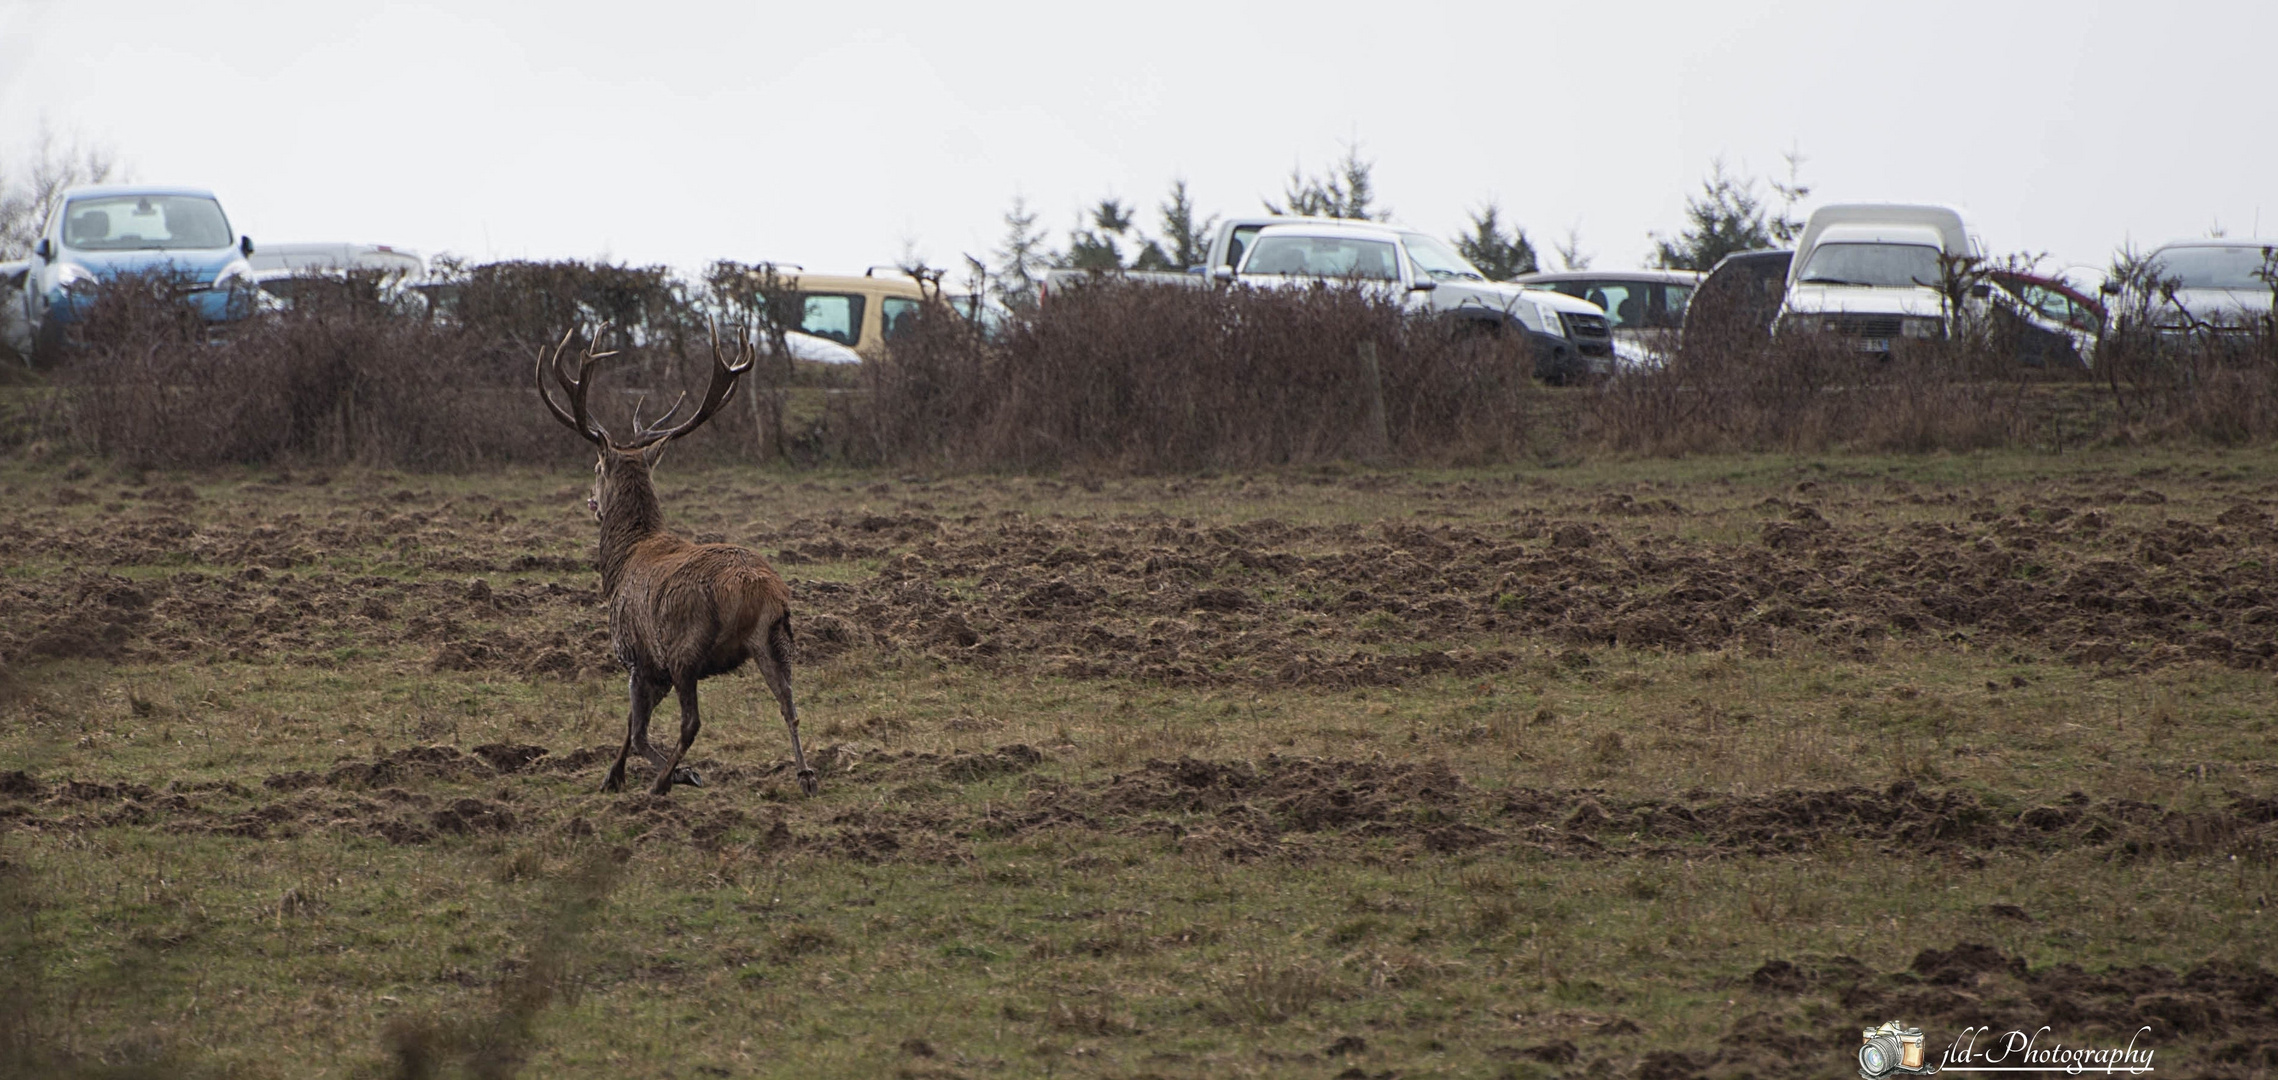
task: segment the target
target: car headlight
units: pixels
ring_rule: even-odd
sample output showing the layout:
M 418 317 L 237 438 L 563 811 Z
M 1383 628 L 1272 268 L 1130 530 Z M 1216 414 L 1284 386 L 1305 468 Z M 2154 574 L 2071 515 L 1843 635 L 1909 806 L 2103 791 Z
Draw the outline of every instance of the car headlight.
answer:
M 56 288 L 62 289 L 90 288 L 98 284 L 99 279 L 93 272 L 82 266 L 72 263 L 58 265 L 54 280 Z
M 1941 319 L 1910 317 L 1901 320 L 1900 329 L 1902 338 L 1931 339 L 1943 336 L 1943 324 Z
M 1541 323 L 1543 332 L 1555 335 L 1565 336 L 1565 329 L 1563 321 L 1557 309 L 1546 303 L 1537 302 L 1536 306 Z

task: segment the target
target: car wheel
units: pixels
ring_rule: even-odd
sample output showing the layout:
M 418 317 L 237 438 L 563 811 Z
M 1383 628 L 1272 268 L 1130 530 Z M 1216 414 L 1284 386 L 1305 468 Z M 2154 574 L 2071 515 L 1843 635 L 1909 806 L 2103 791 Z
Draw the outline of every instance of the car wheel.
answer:
M 33 339 L 30 359 L 34 367 L 49 368 L 58 365 L 63 359 L 68 343 L 67 326 L 60 320 L 52 318 L 43 319 Z
M 1559 386 L 1573 385 L 1581 381 L 1585 371 L 1569 344 L 1562 342 L 1551 344 L 1537 338 L 1535 372 L 1538 379 L 1548 385 Z

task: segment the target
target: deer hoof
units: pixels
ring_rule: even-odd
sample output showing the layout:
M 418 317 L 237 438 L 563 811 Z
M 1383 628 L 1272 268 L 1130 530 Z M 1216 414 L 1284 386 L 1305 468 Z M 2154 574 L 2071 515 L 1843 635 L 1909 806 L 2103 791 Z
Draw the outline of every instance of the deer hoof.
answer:
M 699 788 L 704 786 L 700 774 L 691 768 L 685 767 L 680 767 L 673 772 L 673 783 Z
M 601 786 L 601 791 L 605 793 L 615 793 L 623 791 L 625 774 L 621 766 L 610 771 Z
M 797 778 L 804 796 L 815 796 L 819 791 L 819 781 L 817 773 L 811 768 L 802 768 L 797 773 Z

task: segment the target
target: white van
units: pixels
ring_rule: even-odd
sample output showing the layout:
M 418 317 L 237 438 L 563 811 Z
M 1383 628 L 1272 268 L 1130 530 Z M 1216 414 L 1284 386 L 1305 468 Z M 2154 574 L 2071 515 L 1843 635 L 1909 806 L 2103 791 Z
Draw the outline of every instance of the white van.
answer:
M 1958 211 L 1944 206 L 1905 204 L 1835 204 L 1814 210 L 1800 235 L 1788 273 L 1785 298 L 1774 328 L 1777 335 L 1824 334 L 1837 336 L 1862 353 L 1888 354 L 1897 340 L 1947 338 L 1966 313 L 1955 309 L 1942 287 L 1955 260 L 1980 254 Z

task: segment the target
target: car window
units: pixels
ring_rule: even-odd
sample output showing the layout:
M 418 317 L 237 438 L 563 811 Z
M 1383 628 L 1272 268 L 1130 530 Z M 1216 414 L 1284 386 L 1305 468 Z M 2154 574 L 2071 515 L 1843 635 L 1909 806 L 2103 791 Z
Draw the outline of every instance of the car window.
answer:
M 1797 278 L 1798 282 L 1850 286 L 1885 287 L 1936 286 L 1942 279 L 1939 263 L 1939 250 L 1931 245 L 1869 242 L 1838 242 L 1822 244 L 1815 248 Z
M 1552 285 L 1558 291 L 1587 301 L 1606 309 L 1610 327 L 1616 328 L 1644 326 L 1649 322 L 1647 304 L 1649 288 L 1648 284 L 1601 279 L 1558 281 Z
M 1402 236 L 1412 261 L 1420 272 L 1433 280 L 1485 280 L 1485 275 L 1454 250 L 1434 237 L 1420 233 L 1404 233 Z
M 1695 286 L 1670 284 L 1665 287 L 1663 302 L 1659 309 L 1661 316 L 1665 321 L 1660 325 L 1675 326 L 1680 325 L 1689 306 L 1695 289 Z
M 1387 241 L 1334 237 L 1271 236 L 1258 238 L 1242 269 L 1243 274 L 1254 274 L 1374 280 L 1398 280 L 1396 247 Z
M 903 297 L 885 297 L 880 300 L 883 329 L 883 337 L 887 340 L 897 339 L 913 331 L 916 325 L 920 300 Z
M 803 312 L 801 327 L 803 332 L 850 346 L 857 344 L 861 330 L 864 298 L 855 294 L 809 293 L 803 295 Z
M 1259 225 L 1236 227 L 1231 235 L 1225 265 L 1238 268 L 1241 264 L 1244 253 L 1257 234 L 1265 226 Z
M 2035 310 L 2047 318 L 2059 321 L 2068 321 L 2072 318 L 2071 303 L 2069 299 L 2042 286 L 2027 284 L 2020 290 L 2022 299 Z
M 66 247 L 89 251 L 207 249 L 226 248 L 232 244 L 231 231 L 217 202 L 210 198 L 175 195 L 130 195 L 73 199 L 63 211 L 63 240 Z
M 2040 285 L 2028 285 L 2024 291 L 2025 301 L 2046 317 L 2078 328 L 2094 328 L 2100 321 L 2095 312 L 2075 299 L 2055 289 Z
M 2251 289 L 2258 290 L 2273 288 L 2267 276 L 2278 269 L 2278 258 L 2273 258 L 2272 249 L 2238 246 L 2188 246 L 2165 249 L 2155 254 L 2155 273 L 2159 280 L 2175 280 L 2180 288 Z

